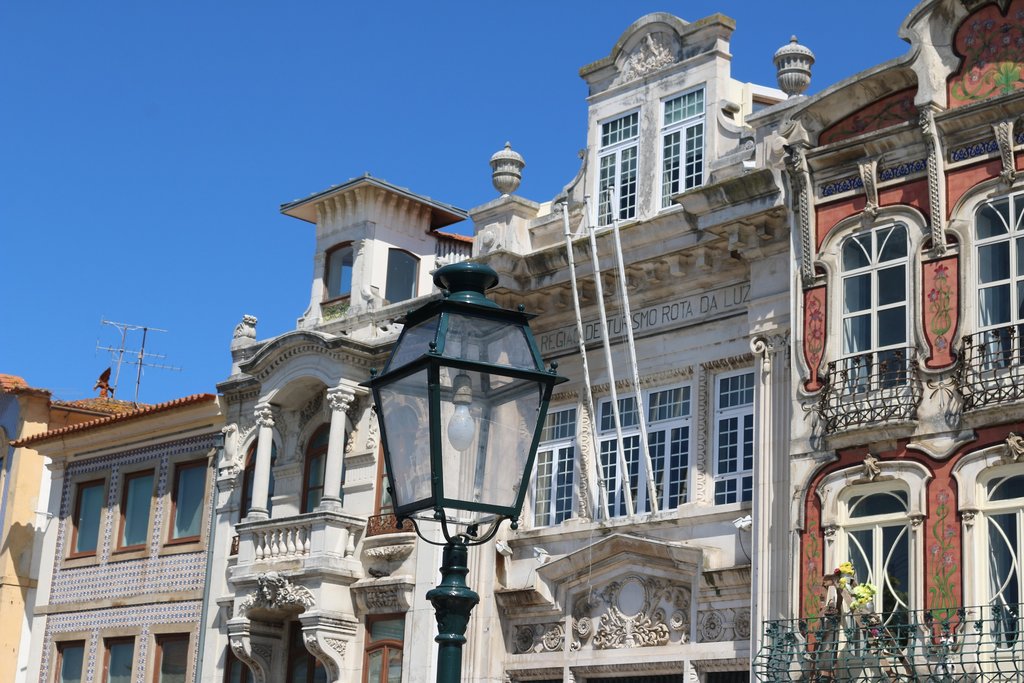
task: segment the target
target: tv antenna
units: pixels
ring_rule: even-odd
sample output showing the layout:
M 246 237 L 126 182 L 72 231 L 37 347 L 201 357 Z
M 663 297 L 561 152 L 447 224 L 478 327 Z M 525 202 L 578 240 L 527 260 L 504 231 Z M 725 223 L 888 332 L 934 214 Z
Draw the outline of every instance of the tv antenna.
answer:
M 137 367 L 136 372 L 134 402 L 138 403 L 139 391 L 144 367 L 175 371 L 179 371 L 183 368 L 166 364 L 149 362 L 152 359 L 165 359 L 166 355 L 149 352 L 145 350 L 147 339 L 149 332 L 169 332 L 165 329 L 101 319 L 101 324 L 111 326 L 118 330 L 120 337 L 120 342 L 117 347 L 97 345 L 96 349 L 111 353 L 114 365 L 116 369 L 113 382 L 110 386 L 111 398 L 116 397 L 122 364 L 133 365 Z M 141 331 L 141 343 L 138 350 L 127 349 L 128 340 L 131 333 Z

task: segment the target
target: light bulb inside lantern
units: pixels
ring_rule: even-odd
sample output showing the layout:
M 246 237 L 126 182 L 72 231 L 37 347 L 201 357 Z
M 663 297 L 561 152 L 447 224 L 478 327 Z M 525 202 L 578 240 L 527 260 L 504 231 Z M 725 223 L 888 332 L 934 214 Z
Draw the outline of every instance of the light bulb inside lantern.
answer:
M 468 408 L 472 402 L 472 390 L 469 375 L 460 372 L 453 380 L 453 388 L 454 392 L 452 401 L 455 406 L 454 413 L 447 424 L 447 436 L 452 447 L 461 452 L 467 450 L 472 444 L 476 434 L 476 423 Z

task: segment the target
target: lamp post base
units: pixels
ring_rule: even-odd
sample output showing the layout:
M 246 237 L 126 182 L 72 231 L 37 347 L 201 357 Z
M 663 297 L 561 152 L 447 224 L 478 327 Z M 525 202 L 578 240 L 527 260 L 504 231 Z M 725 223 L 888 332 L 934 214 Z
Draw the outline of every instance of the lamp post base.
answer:
M 479 595 L 469 588 L 466 582 L 468 553 L 466 545 L 461 537 L 453 537 L 444 547 L 440 571 L 442 579 L 440 583 L 425 595 L 435 608 L 438 631 L 435 641 L 439 644 L 437 678 L 437 683 L 455 683 L 461 681 L 462 657 L 462 648 L 466 640 L 465 634 L 472 608 L 479 602 Z

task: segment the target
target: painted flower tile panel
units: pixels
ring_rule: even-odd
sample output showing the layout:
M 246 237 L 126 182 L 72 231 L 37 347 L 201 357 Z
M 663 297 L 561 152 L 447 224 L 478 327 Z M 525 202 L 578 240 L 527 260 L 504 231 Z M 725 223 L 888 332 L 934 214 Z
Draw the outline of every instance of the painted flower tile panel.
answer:
M 1024 0 L 1014 0 L 1009 6 L 1005 17 L 995 3 L 987 5 L 967 18 L 960 26 L 955 35 L 954 49 L 963 59 L 959 71 L 949 78 L 948 85 L 949 108 L 955 107 L 1013 92 L 1024 87 L 1024 76 L 1021 71 L 1024 66 Z

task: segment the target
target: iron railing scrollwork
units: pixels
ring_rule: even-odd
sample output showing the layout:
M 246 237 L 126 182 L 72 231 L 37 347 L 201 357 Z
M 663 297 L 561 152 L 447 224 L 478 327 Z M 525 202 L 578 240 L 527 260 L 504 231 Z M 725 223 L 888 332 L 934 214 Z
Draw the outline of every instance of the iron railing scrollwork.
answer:
M 413 532 L 414 530 L 411 522 L 407 520 L 403 520 L 402 524 L 398 525 L 396 516 L 392 512 L 367 517 L 366 537 L 389 534 Z
M 818 408 L 825 424 L 826 431 L 830 433 L 878 422 L 903 422 L 915 419 L 922 394 L 918 373 L 916 354 L 913 348 L 897 348 L 859 354 L 829 362 L 827 367 L 826 384 L 820 396 Z
M 933 610 L 903 611 L 894 619 L 884 619 L 878 614 L 850 614 L 800 620 L 765 621 L 760 648 L 754 663 L 755 680 L 761 683 L 784 683 L 794 681 L 864 683 L 883 681 L 931 683 L 1007 683 L 1024 681 L 1024 633 L 1020 605 L 995 604 L 982 607 Z
M 958 386 L 965 411 L 989 405 L 998 404 L 1024 399 L 1024 346 L 1022 342 L 1023 324 L 1012 324 L 963 336 L 958 374 Z

